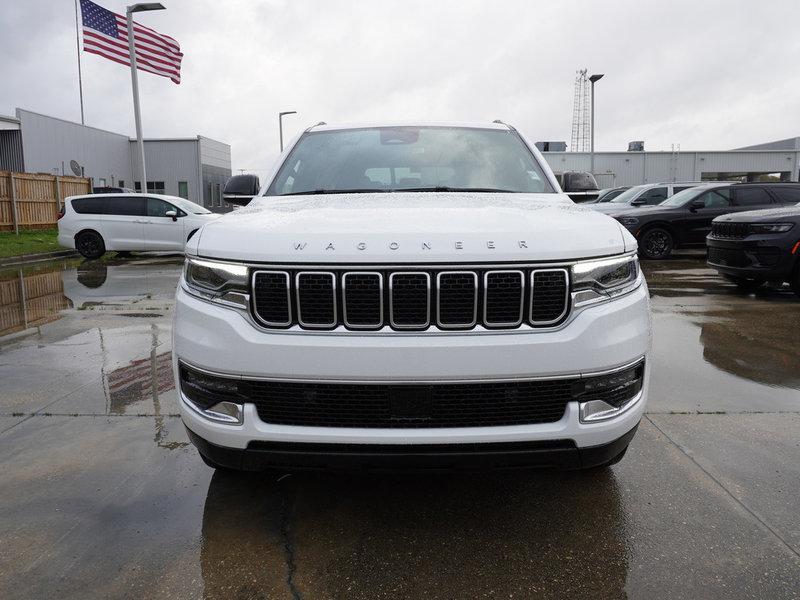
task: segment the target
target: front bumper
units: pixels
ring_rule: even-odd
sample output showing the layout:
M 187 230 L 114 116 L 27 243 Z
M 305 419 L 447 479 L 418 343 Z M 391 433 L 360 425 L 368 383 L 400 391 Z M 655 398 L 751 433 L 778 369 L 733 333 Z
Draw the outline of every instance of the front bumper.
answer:
M 615 440 L 597 446 L 578 448 L 572 440 L 556 440 L 493 444 L 416 445 L 317 444 L 253 442 L 245 449 L 234 449 L 213 444 L 187 429 L 191 441 L 205 457 L 225 468 L 247 471 L 260 471 L 268 469 L 333 470 L 436 470 L 526 468 L 552 467 L 564 469 L 583 469 L 595 467 L 611 461 L 626 449 L 636 431 L 635 427 Z
M 708 236 L 706 240 L 708 249 L 708 264 L 720 273 L 736 277 L 786 281 L 790 278 L 799 255 L 792 253 L 792 249 L 798 241 L 795 234 L 792 238 L 787 235 L 777 235 L 750 236 L 746 239 L 720 239 Z
M 239 377 L 310 382 L 347 383 L 417 383 L 523 381 L 547 377 L 584 375 L 613 369 L 647 356 L 650 344 L 650 325 L 647 287 L 643 284 L 635 291 L 616 300 L 583 309 L 562 326 L 546 331 L 507 331 L 448 333 L 415 333 L 267 332 L 257 329 L 242 313 L 197 299 L 178 288 L 173 343 L 176 379 L 178 360 L 198 368 Z M 400 446 L 412 453 L 421 446 L 437 444 L 441 448 L 464 444 L 498 444 L 566 441 L 578 449 L 603 446 L 622 438 L 637 426 L 646 405 L 649 371 L 646 366 L 642 390 L 624 412 L 606 421 L 582 422 L 579 418 L 579 402 L 569 402 L 561 420 L 546 423 L 482 427 L 394 428 L 315 427 L 266 423 L 260 419 L 254 404 L 244 404 L 242 425 L 213 422 L 196 412 L 181 393 L 182 418 L 194 437 L 210 445 L 251 452 L 254 444 L 262 443 L 363 445 Z

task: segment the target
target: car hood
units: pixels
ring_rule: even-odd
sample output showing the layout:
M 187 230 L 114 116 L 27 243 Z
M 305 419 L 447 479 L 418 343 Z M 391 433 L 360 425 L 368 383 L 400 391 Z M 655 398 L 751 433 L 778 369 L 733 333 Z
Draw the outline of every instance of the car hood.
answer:
M 770 209 L 764 209 L 734 213 L 723 215 L 714 219 L 717 222 L 772 222 L 781 219 L 789 219 L 795 222 L 800 222 L 800 206 L 792 205 L 792 206 Z
M 627 206 L 614 211 L 607 211 L 606 213 L 615 218 L 626 216 L 644 217 L 650 215 L 673 214 L 684 211 L 685 209 L 681 207 L 663 207 L 657 205 L 653 206 L 647 206 L 635 207 Z
M 653 208 L 652 206 L 640 205 L 631 205 L 627 203 L 615 203 L 611 201 L 607 202 L 603 202 L 599 203 L 587 204 L 592 210 L 606 214 L 615 214 L 618 212 L 626 210 L 632 210 L 637 211 L 649 208 Z
M 634 249 L 636 242 L 618 223 L 606 216 L 576 205 L 563 194 L 539 194 L 396 192 L 371 194 L 339 194 L 257 198 L 248 206 L 208 224 L 187 244 L 187 252 L 205 257 L 259 262 L 326 263 L 361 263 L 530 261 L 563 260 L 615 254 Z

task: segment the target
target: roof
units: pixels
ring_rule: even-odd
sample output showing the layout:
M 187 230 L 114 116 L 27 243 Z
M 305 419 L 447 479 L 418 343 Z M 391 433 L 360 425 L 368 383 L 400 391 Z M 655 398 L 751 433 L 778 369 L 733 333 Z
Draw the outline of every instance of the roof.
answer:
M 499 122 L 468 122 L 446 121 L 434 121 L 430 122 L 422 121 L 379 121 L 376 122 L 328 124 L 323 122 L 309 127 L 307 131 L 329 131 L 351 129 L 376 128 L 387 127 L 439 127 L 507 130 L 512 129 L 509 125 Z

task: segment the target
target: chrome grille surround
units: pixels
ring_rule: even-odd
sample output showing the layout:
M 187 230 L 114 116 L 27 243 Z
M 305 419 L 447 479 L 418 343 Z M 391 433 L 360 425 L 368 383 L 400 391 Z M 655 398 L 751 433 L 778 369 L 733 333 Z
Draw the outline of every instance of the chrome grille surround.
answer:
M 564 268 L 554 268 L 550 269 L 533 269 L 530 274 L 530 292 L 529 297 L 530 301 L 529 310 L 529 320 L 532 325 L 537 326 L 546 326 L 555 324 L 561 321 L 566 315 L 569 310 L 570 282 L 569 271 Z M 539 275 L 548 274 L 546 273 L 559 274 L 563 274 L 565 283 L 564 289 L 563 310 L 555 317 L 550 319 L 538 320 L 534 318 L 536 294 L 535 278 Z
M 298 271 L 295 276 L 295 289 L 297 316 L 297 320 L 301 327 L 312 329 L 330 329 L 335 327 L 338 323 L 337 312 L 337 278 L 335 273 L 326 271 Z M 303 295 L 311 295 L 312 290 L 303 291 L 303 280 L 308 279 L 313 277 L 323 279 L 330 279 L 331 283 L 331 289 L 330 293 L 331 299 L 330 305 L 332 318 L 331 321 L 321 322 L 307 321 L 303 319 L 302 309 Z
M 292 321 L 291 277 L 288 271 L 272 270 L 256 270 L 251 273 L 251 285 L 253 300 L 253 308 L 252 312 L 260 324 L 269 327 L 273 327 L 282 328 L 291 326 Z M 257 283 L 259 275 L 272 276 L 282 276 L 285 280 L 286 310 L 288 318 L 286 321 L 274 321 L 265 319 L 260 315 L 257 307 L 260 300 Z
M 521 325 L 524 319 L 525 283 L 525 275 L 523 271 L 519 270 L 487 270 L 484 274 L 483 290 L 484 294 L 483 299 L 483 323 L 488 327 L 517 327 Z M 489 317 L 490 291 L 489 277 L 499 275 L 517 275 L 519 279 L 520 289 L 518 318 L 513 321 L 491 321 Z
M 468 329 L 472 328 L 477 324 L 478 306 L 478 276 L 476 272 L 472 271 L 439 271 L 436 276 L 436 304 L 437 326 L 443 329 Z M 442 315 L 442 279 L 453 276 L 465 276 L 473 280 L 472 309 L 472 316 L 470 320 L 459 323 L 451 322 L 446 324 Z
M 379 328 L 384 324 L 384 281 L 382 273 L 374 271 L 347 271 L 342 276 L 342 318 L 344 326 L 350 329 L 363 329 L 367 330 Z M 377 322 L 372 324 L 359 323 L 355 323 L 348 319 L 348 295 L 347 280 L 358 276 L 365 277 L 373 277 L 377 278 L 378 284 L 378 308 L 379 317 Z
M 431 278 L 429 273 L 418 271 L 394 271 L 389 276 L 389 323 L 392 328 L 399 329 L 413 330 L 424 329 L 430 326 L 431 321 L 430 314 L 431 284 Z M 411 276 L 416 277 L 420 276 L 424 277 L 426 288 L 426 303 L 427 307 L 425 320 L 413 324 L 398 322 L 395 316 L 395 291 L 399 290 L 399 286 L 396 286 L 395 280 L 401 278 L 410 278 Z

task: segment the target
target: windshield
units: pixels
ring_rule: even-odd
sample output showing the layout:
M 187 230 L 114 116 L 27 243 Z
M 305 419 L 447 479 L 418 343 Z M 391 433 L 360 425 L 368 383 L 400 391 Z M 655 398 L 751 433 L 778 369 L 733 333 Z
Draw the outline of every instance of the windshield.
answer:
M 675 194 L 668 199 L 660 203 L 659 206 L 681 207 L 700 195 L 702 193 L 708 191 L 709 187 L 700 186 L 698 187 L 689 188 Z
M 609 201 L 612 203 L 629 203 L 633 200 L 643 191 L 648 188 L 645 186 L 635 186 L 626 190 L 614 198 Z
M 515 131 L 504 129 L 491 129 L 443 127 L 387 127 L 311 132 L 304 135 L 290 153 L 265 195 L 285 195 L 359 192 L 432 191 L 554 192 L 541 167 Z
M 205 208 L 195 203 L 185 199 L 178 197 L 169 197 L 169 201 L 185 211 L 186 212 L 194 214 L 211 214 L 211 212 Z

